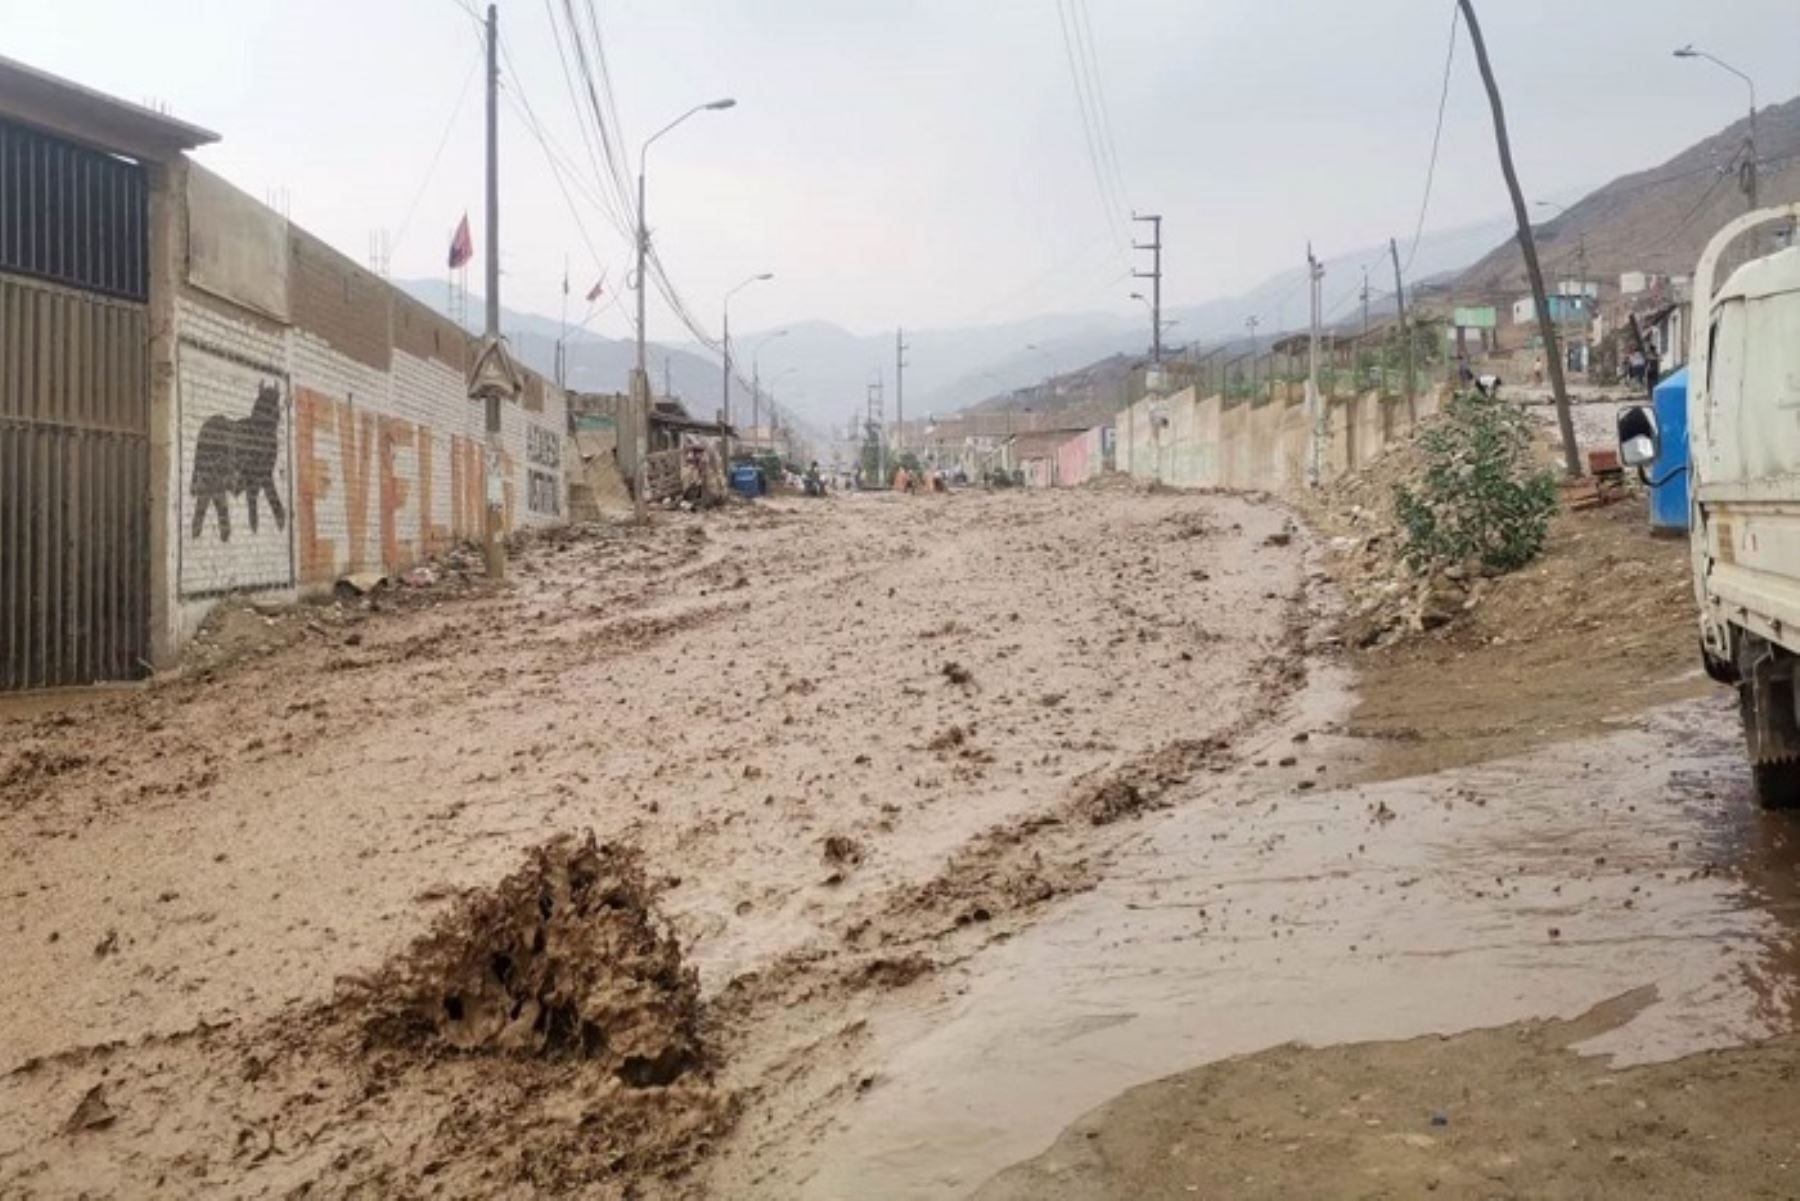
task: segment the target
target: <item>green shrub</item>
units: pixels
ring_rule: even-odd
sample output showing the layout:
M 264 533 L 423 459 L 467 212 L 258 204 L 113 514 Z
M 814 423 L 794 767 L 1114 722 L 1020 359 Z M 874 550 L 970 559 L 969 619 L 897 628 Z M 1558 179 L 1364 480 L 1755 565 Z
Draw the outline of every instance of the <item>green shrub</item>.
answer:
M 1426 467 L 1414 486 L 1396 485 L 1396 511 L 1402 527 L 1402 553 L 1412 567 L 1426 569 L 1473 563 L 1488 575 L 1515 571 L 1540 553 L 1557 500 L 1553 474 L 1533 460 L 1531 427 L 1522 413 L 1508 404 L 1473 394 L 1459 394 L 1450 401 L 1443 415 L 1424 430 L 1418 439 Z

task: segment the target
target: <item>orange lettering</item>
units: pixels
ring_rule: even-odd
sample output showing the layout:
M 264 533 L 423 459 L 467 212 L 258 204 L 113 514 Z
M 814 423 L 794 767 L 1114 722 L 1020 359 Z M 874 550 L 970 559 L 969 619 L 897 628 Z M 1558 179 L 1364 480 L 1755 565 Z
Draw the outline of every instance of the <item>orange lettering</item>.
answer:
M 425 557 L 434 554 L 443 548 L 445 540 L 445 527 L 433 523 L 432 505 L 434 488 L 433 471 L 433 438 L 428 426 L 422 424 L 417 427 L 417 484 L 420 519 L 419 524 L 421 552 Z M 452 493 L 454 496 L 456 471 L 452 459 Z
M 329 427 L 332 401 L 307 388 L 296 389 L 294 428 L 297 482 L 299 498 L 296 520 L 301 582 L 305 584 L 331 580 L 335 564 L 335 547 L 333 541 L 319 537 L 317 507 L 329 491 L 331 479 L 327 464 L 316 452 L 316 432 L 321 423 Z
M 396 475 L 394 458 L 396 447 L 411 447 L 415 431 L 411 424 L 396 418 L 383 417 L 379 427 L 380 536 L 384 570 L 398 573 L 413 561 L 412 543 L 398 539 L 396 515 L 405 502 L 409 489 L 408 482 Z
M 374 418 L 372 414 L 361 414 L 360 423 L 353 402 L 345 402 L 339 410 L 339 443 L 341 470 L 345 492 L 346 534 L 349 563 L 347 570 L 352 573 L 366 570 L 368 566 L 364 551 L 366 536 L 368 500 L 368 472 L 371 444 L 374 440 Z

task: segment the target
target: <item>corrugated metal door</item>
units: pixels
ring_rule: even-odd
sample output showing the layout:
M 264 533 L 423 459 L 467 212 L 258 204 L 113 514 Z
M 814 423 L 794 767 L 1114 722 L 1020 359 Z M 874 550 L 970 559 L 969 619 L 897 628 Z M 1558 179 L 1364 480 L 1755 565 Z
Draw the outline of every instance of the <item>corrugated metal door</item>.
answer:
M 142 675 L 147 668 L 149 619 L 149 412 L 147 346 L 147 190 L 140 166 L 0 121 L 0 690 L 75 685 Z

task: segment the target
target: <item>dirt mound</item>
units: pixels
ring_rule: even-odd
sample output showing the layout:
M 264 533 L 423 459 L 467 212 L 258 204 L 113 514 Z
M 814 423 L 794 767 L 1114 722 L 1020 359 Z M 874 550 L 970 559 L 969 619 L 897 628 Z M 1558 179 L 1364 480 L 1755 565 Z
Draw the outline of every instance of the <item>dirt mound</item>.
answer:
M 634 1088 L 670 1084 L 690 1073 L 705 1073 L 708 1059 L 701 1035 L 697 973 L 685 966 L 677 943 L 652 920 L 652 895 L 635 851 L 596 842 L 591 832 L 583 839 L 563 837 L 531 851 L 528 863 L 493 889 L 472 895 L 411 947 L 374 985 L 375 1005 L 365 1027 L 372 1042 L 392 1047 L 449 1047 L 460 1051 L 582 1059 Z

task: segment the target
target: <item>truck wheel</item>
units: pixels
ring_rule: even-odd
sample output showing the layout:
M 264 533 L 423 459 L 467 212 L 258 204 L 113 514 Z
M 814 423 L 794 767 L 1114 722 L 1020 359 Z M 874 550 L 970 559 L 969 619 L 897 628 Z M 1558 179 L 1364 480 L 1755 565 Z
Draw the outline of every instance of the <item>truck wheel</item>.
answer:
M 1759 688 L 1750 680 L 1739 686 L 1741 717 L 1745 733 L 1748 756 L 1752 765 L 1754 791 L 1760 807 L 1771 810 L 1800 808 L 1800 754 L 1790 689 Z M 1761 714 L 1757 710 L 1759 695 L 1771 711 Z

